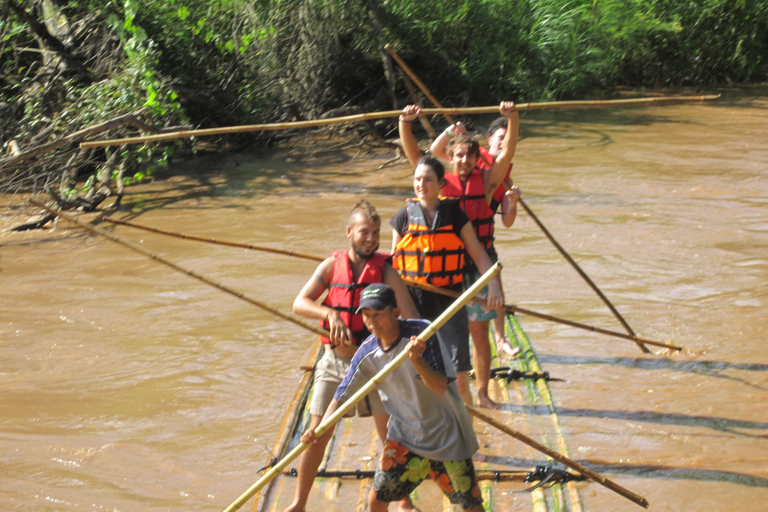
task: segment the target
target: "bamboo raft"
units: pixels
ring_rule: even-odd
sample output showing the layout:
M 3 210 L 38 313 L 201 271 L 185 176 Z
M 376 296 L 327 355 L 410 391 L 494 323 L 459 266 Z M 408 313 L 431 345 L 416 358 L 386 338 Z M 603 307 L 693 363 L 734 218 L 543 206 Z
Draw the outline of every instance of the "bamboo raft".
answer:
M 476 419 L 474 424 L 484 461 L 475 462 L 487 511 L 528 510 L 535 512 L 583 511 L 576 482 L 547 484 L 529 492 L 523 491 L 539 481 L 523 482 L 535 469 L 551 463 L 543 455 Z M 381 454 L 381 445 L 371 418 L 343 418 L 337 426 L 320 469 L 320 476 L 316 479 L 310 496 L 308 510 L 364 512 L 367 508 L 367 496 L 372 484 L 372 475 Z M 511 425 L 567 456 L 568 449 L 547 382 L 543 379 L 529 379 L 509 381 L 503 378 L 492 379 L 489 390 L 493 399 L 501 403 Z M 266 466 L 271 466 L 294 447 L 309 421 L 309 414 L 306 409 L 312 390 L 312 371 L 323 350 L 318 341 L 293 397 Z M 255 495 L 250 508 L 251 512 L 280 512 L 292 502 L 296 482 L 287 470 Z M 512 346 L 521 349 L 518 358 L 510 363 L 510 368 L 523 372 L 541 372 L 535 352 L 514 315 L 508 315 L 506 322 L 506 335 Z M 434 482 L 424 482 L 410 497 L 421 511 L 459 512 L 461 507 L 451 505 Z M 494 350 L 493 365 L 498 368 L 501 364 L 498 353 Z M 512 413 L 520 409 L 539 411 L 535 414 Z

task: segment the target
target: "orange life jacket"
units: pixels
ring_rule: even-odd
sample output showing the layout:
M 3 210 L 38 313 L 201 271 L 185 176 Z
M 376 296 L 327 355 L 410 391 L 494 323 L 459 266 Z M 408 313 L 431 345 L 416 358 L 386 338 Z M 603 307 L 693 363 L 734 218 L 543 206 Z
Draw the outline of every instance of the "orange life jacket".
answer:
M 362 290 L 370 284 L 383 282 L 383 267 L 390 255 L 376 252 L 368 261 L 357 280 L 354 280 L 349 258 L 348 251 L 334 251 L 333 255 L 336 259 L 328 293 L 322 304 L 338 311 L 345 325 L 350 328 L 354 336 L 354 341 L 357 346 L 367 338 L 370 333 L 364 325 L 361 313 L 357 313 Z M 322 320 L 321 325 L 327 331 L 330 327 L 328 320 Z M 322 342 L 326 344 L 331 343 L 328 338 L 322 336 Z
M 459 199 L 460 205 L 471 221 L 476 235 L 483 247 L 487 249 L 492 246 L 494 238 L 494 211 L 490 209 L 485 194 L 485 186 L 483 174 L 483 170 L 476 167 L 470 175 L 466 183 L 462 184 L 460 177 L 454 174 L 445 175 L 446 184 L 442 189 L 442 194 L 447 197 Z
M 420 283 L 429 284 L 439 287 L 443 287 L 462 283 L 465 258 L 465 250 L 464 245 L 460 237 L 454 233 L 454 225 L 448 225 L 435 229 L 428 225 L 423 211 L 418 201 L 410 198 L 406 203 L 408 215 L 408 227 L 405 234 L 397 245 L 393 260 L 393 267 L 398 270 L 404 279 Z

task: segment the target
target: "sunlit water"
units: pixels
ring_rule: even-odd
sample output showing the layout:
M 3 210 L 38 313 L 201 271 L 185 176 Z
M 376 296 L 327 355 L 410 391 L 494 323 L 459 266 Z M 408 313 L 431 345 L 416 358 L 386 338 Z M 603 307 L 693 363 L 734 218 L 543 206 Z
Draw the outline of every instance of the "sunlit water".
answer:
M 513 175 L 529 206 L 616 306 L 638 335 L 686 347 L 681 355 L 643 355 L 632 342 L 519 315 L 546 370 L 568 382 L 551 384 L 573 458 L 650 500 L 652 510 L 760 510 L 768 499 L 768 358 L 764 347 L 768 320 L 768 90 L 726 91 L 719 104 L 526 113 Z M 4 510 L 184 511 L 224 509 L 255 481 L 273 443 L 315 336 L 294 325 L 112 242 L 60 221 L 55 230 L 0 234 L 0 507 Z M 369 198 L 387 221 L 410 191 L 409 168 L 403 163 L 377 170 L 392 155 L 307 155 L 303 159 L 245 154 L 183 162 L 154 183 L 129 188 L 121 218 L 180 232 L 248 242 L 323 256 L 347 244 L 343 229 L 349 208 L 360 196 Z M 497 233 L 508 303 L 620 332 L 621 325 L 522 211 L 514 228 Z M 316 262 L 175 239 L 103 223 L 102 227 L 286 313 Z M 586 511 L 633 510 L 636 506 L 597 484 L 581 484 Z M 6 210 L 5 225 L 19 223 L 11 211 Z M 385 228 L 381 247 L 389 250 L 390 234 Z

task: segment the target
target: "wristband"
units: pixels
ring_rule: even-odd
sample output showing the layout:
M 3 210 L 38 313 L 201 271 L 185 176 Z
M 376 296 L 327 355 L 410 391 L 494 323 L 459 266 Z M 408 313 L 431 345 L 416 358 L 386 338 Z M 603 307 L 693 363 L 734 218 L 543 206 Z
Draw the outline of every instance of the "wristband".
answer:
M 451 137 L 453 137 L 455 133 L 454 134 L 454 129 L 453 125 L 452 125 L 445 129 L 443 133 L 448 135 Z

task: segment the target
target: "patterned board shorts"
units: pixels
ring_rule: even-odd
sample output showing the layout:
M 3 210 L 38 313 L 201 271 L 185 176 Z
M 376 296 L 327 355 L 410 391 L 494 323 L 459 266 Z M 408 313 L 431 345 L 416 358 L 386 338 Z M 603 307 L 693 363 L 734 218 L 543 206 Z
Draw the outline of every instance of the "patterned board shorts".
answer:
M 481 304 L 470 300 L 465 307 L 470 321 L 489 321 L 495 319 L 497 315 L 496 309 L 488 310 L 485 304 Z M 464 283 L 465 289 L 468 288 L 478 280 L 482 274 L 477 269 L 473 267 L 472 270 L 466 271 L 464 275 Z M 487 299 L 488 293 L 488 287 L 487 285 L 480 290 L 475 297 L 484 301 Z
M 461 506 L 465 510 L 482 505 L 483 501 L 472 459 L 453 461 L 436 461 L 416 455 L 395 441 L 387 440 L 380 462 L 375 474 L 373 488 L 378 500 L 386 502 L 398 501 L 406 497 L 422 482 L 428 478 L 435 481 L 451 502 Z

